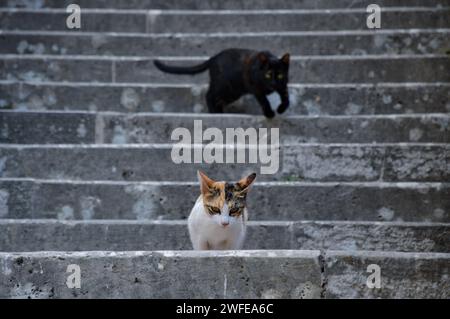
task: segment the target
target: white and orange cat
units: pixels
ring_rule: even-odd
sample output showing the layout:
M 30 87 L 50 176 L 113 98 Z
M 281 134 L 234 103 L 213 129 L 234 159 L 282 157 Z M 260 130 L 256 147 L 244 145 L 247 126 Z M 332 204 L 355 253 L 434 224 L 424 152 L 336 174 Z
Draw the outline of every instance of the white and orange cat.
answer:
M 199 171 L 198 175 L 201 193 L 192 210 L 188 219 L 188 226 L 191 242 L 195 250 L 235 250 L 241 248 L 244 241 L 248 216 L 246 205 L 246 200 L 248 192 L 257 175 L 254 173 L 242 179 L 236 183 L 217 182 L 209 178 L 203 173 Z

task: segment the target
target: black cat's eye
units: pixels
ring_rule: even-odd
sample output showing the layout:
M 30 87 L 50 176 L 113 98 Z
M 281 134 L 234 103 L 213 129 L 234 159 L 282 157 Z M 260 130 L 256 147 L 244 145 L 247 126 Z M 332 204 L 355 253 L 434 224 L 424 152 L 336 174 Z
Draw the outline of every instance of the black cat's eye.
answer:
M 209 213 L 212 214 L 220 214 L 220 209 L 216 208 L 217 207 L 208 206 Z
M 284 75 L 281 73 L 280 72 L 277 76 L 278 79 L 280 80 L 284 78 Z
M 271 79 L 272 77 L 272 71 L 267 71 L 269 72 L 266 72 L 265 76 L 267 79 Z

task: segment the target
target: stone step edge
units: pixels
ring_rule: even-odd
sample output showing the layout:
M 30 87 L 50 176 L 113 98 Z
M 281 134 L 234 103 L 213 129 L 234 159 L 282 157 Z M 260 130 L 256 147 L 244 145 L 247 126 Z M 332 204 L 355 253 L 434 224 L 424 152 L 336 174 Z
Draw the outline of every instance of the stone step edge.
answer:
M 298 9 L 334 9 L 357 8 L 366 8 L 366 5 L 360 1 L 348 1 L 337 1 L 329 7 L 330 4 L 325 1 L 319 1 L 307 2 L 299 5 Z M 45 3 L 39 3 L 18 1 L 9 2 L 5 0 L 0 2 L 0 6 L 6 8 L 61 8 L 61 5 L 68 5 L 71 1 L 45 1 Z M 381 7 L 442 7 L 444 5 L 448 5 L 448 1 L 414 1 L 412 6 L 410 2 L 405 6 L 402 1 L 397 1 L 392 5 L 390 1 L 381 1 Z M 128 5 L 124 4 L 119 1 L 113 1 L 111 6 L 111 2 L 107 3 L 100 1 L 85 1 L 81 0 L 80 3 L 81 7 L 98 8 L 120 9 L 133 8 L 133 1 Z M 169 8 L 175 3 L 178 8 L 179 4 L 177 1 L 165 1 L 165 6 L 161 6 L 160 2 L 147 1 L 143 1 L 143 4 L 149 6 L 155 6 L 155 9 L 162 8 L 164 9 Z M 182 4 L 179 10 L 187 9 L 198 10 L 198 6 L 195 6 L 195 1 L 188 1 L 184 7 Z M 231 1 L 231 7 L 227 6 L 218 6 L 221 8 L 240 9 L 241 7 L 239 1 Z M 267 1 L 262 1 L 258 4 L 258 8 L 263 9 L 270 9 L 275 7 L 273 6 L 269 6 Z M 298 7 L 293 8 L 289 1 L 282 1 L 279 5 L 280 7 L 288 9 L 294 9 Z M 143 10 L 148 8 L 140 6 Z
M 181 10 L 165 9 L 133 9 L 89 8 L 82 8 L 83 13 L 92 14 L 116 14 L 155 15 L 285 15 L 328 14 L 351 13 L 367 13 L 366 8 L 342 8 L 320 9 L 259 9 L 245 10 L 239 9 L 203 10 L 193 10 L 185 9 Z M 33 13 L 37 14 L 44 13 L 57 14 L 61 13 L 66 14 L 66 8 L 22 8 L 0 7 L 0 13 Z M 410 7 L 398 6 L 396 7 L 382 7 L 383 12 L 447 12 L 450 8 L 447 6 L 438 7 L 416 6 Z
M 172 266 L 194 261 L 197 268 L 200 264 L 205 270 L 219 267 L 226 261 L 234 263 L 241 261 L 243 270 L 248 260 L 250 266 L 263 261 L 269 264 L 265 267 L 282 266 L 292 271 L 282 272 L 282 279 L 290 280 L 291 284 L 281 287 L 274 282 L 275 278 L 267 278 L 268 287 L 255 285 L 250 281 L 252 290 L 244 289 L 243 295 L 231 292 L 227 294 L 227 276 L 214 276 L 219 281 L 215 286 L 221 290 L 215 294 L 218 299 L 231 296 L 243 298 L 250 292 L 254 297 L 277 298 L 273 289 L 266 291 L 271 286 L 281 288 L 282 294 L 291 298 L 305 297 L 310 298 L 370 298 L 415 297 L 430 298 L 429 284 L 435 284 L 431 297 L 448 298 L 448 278 L 450 253 L 427 253 L 376 251 L 304 250 L 251 250 L 229 251 L 189 251 L 155 250 L 153 251 L 101 251 L 61 252 L 51 251 L 29 252 L 0 252 L 0 264 L 2 268 L 1 280 L 5 285 L 1 298 L 12 298 L 17 292 L 23 297 L 35 298 L 112 297 L 118 298 L 117 294 L 111 293 L 122 288 L 127 292 L 122 298 L 152 296 L 157 298 L 162 296 L 192 298 L 194 291 L 178 287 L 169 291 L 150 291 L 153 277 L 165 281 L 179 268 Z M 74 271 L 69 269 L 68 265 L 82 265 L 79 269 L 89 280 L 82 283 L 80 296 L 66 285 L 68 276 Z M 381 271 L 382 289 L 368 289 L 366 282 L 373 269 L 369 270 L 369 264 L 378 266 Z M 420 274 L 422 280 L 410 284 L 406 283 L 406 290 L 397 291 L 396 285 L 405 285 L 405 278 L 398 272 L 402 269 L 412 271 L 411 275 Z M 180 286 L 193 284 L 202 287 L 205 282 L 194 276 L 185 280 Z M 255 274 L 255 267 L 250 267 L 246 272 L 248 279 L 260 280 L 262 276 Z M 117 264 L 121 267 L 127 267 L 123 260 L 132 260 L 133 273 L 113 266 Z M 229 283 L 229 287 L 245 285 L 246 276 Z M 138 277 L 144 281 L 146 294 L 135 284 L 141 282 Z M 105 284 L 105 279 L 111 281 L 112 287 L 107 286 L 99 290 L 97 286 Z M 386 279 L 390 284 L 384 285 Z M 150 281 L 144 280 L 150 276 Z M 292 261 L 293 265 L 287 265 Z M 303 288 L 297 292 L 297 288 Z
M 446 188 L 450 188 L 450 182 L 382 182 L 378 181 L 368 182 L 338 182 L 290 181 L 259 181 L 255 182 L 255 187 L 275 187 L 280 186 L 301 187 L 308 186 L 315 187 L 319 186 L 324 187 L 348 186 L 389 188 L 395 187 L 403 189 L 407 189 Z M 199 186 L 198 181 L 122 181 L 100 180 L 87 181 L 79 180 L 57 179 L 48 179 L 12 177 L 0 177 L 0 182 L 26 182 L 38 184 L 50 184 L 73 185 L 104 185 L 119 186 L 136 185 L 159 186 Z
M 165 62 L 183 62 L 190 61 L 194 63 L 204 61 L 210 58 L 209 56 L 115 56 L 93 55 L 82 55 L 78 54 L 74 55 L 31 54 L 18 54 L 8 53 L 6 54 L 0 54 L 0 60 L 8 61 L 9 60 L 39 60 L 88 61 L 108 61 L 113 62 L 135 62 L 152 61 L 156 59 L 162 60 Z M 445 54 L 431 54 L 378 54 L 356 55 L 308 55 L 302 56 L 296 55 L 289 58 L 293 61 L 328 60 L 343 61 L 366 60 L 397 60 L 416 59 L 429 60 L 446 58 L 450 59 L 449 55 Z
M 207 88 L 209 84 L 181 83 L 159 83 L 137 82 L 88 82 L 70 81 L 64 82 L 42 81 L 30 81 L 10 80 L 0 79 L 0 86 L 7 85 L 19 85 L 42 86 L 67 87 L 95 87 L 99 88 L 104 87 L 122 87 L 126 88 L 130 87 L 137 88 L 190 88 Z M 390 82 L 368 83 L 359 82 L 361 83 L 289 83 L 290 88 L 306 89 L 321 88 L 353 88 L 357 89 L 366 88 L 373 89 L 380 88 L 407 88 L 430 87 L 450 87 L 450 82 Z
M 428 34 L 445 34 L 450 33 L 450 28 L 434 28 L 426 29 L 422 28 L 408 29 L 402 28 L 400 29 L 380 29 L 375 32 L 372 30 L 328 30 L 306 31 L 255 32 L 244 32 L 240 33 L 234 32 L 222 32 L 198 33 L 194 32 L 190 33 L 153 33 L 131 32 L 112 32 L 84 31 L 80 32 L 53 30 L 0 30 L 0 35 L 35 36 L 46 36 L 83 37 L 92 37 L 99 36 L 115 38 L 115 37 L 140 38 L 167 38 L 171 39 L 182 38 L 191 38 L 195 37 L 202 38 L 220 38 L 237 37 L 241 38 L 252 37 L 268 37 L 272 36 L 277 37 L 301 37 L 312 36 L 316 37 L 323 36 L 371 36 L 388 35 L 405 34 L 409 35 Z
M 4 110 L 0 109 L 0 116 L 2 113 L 9 114 L 7 113 L 33 115 L 43 115 L 47 114 L 56 115 L 71 115 L 69 116 L 85 115 L 97 117 L 112 116 L 120 116 L 128 119 L 132 119 L 142 117 L 158 117 L 177 118 L 214 119 L 220 118 L 263 119 L 266 117 L 258 115 L 235 113 L 216 114 L 204 113 L 174 112 L 129 112 L 107 111 L 68 110 L 25 110 L 15 109 L 11 110 L 7 109 Z M 405 119 L 450 119 L 450 113 L 404 113 L 400 114 L 361 114 L 349 115 L 345 114 L 333 115 L 326 114 L 314 115 L 291 115 L 283 116 L 284 119 L 302 119 L 307 120 L 330 119 L 396 119 L 400 118 Z
M 320 221 L 310 220 L 282 221 L 272 220 L 260 220 L 258 221 L 248 221 L 247 224 L 250 227 L 264 227 L 271 226 L 284 227 L 288 228 L 297 225 L 321 225 L 325 226 L 340 225 L 353 226 L 351 225 L 366 226 L 371 226 L 398 227 L 396 228 L 407 227 L 411 228 L 416 227 L 422 228 L 425 227 L 448 227 L 450 230 L 450 223 L 434 222 L 421 222 L 387 221 L 337 221 L 331 220 L 327 221 L 319 220 Z M 187 220 L 115 220 L 111 219 L 95 220 L 70 220 L 48 219 L 0 219 L 0 225 L 25 225 L 29 224 L 40 225 L 60 225 L 70 227 L 81 225 L 113 225 L 117 226 L 124 225 L 139 225 L 180 226 L 185 225 L 187 228 Z
M 0 144 L 0 149 L 14 149 L 18 150 L 29 149 L 109 149 L 147 149 L 170 150 L 177 144 L 179 147 L 204 148 L 206 144 L 189 144 L 167 143 L 148 143 L 146 144 Z M 447 147 L 450 149 L 450 143 L 418 143 L 414 142 L 410 143 L 400 142 L 402 143 L 284 143 L 269 145 L 272 147 L 315 147 L 328 148 L 339 147 L 343 148 L 360 147 L 374 148 L 387 147 Z M 259 145 L 247 144 L 216 144 L 224 148 L 235 147 L 239 149 L 246 148 L 253 148 Z M 270 147 L 268 146 L 261 146 L 264 147 Z
M 450 259 L 450 253 L 434 252 L 408 252 L 386 251 L 368 251 L 360 250 L 354 251 L 332 250 L 291 250 L 282 249 L 278 250 L 210 250 L 206 251 L 184 250 L 164 250 L 142 251 L 107 251 L 103 250 L 93 251 L 46 251 L 24 252 L 0 252 L 0 259 L 4 258 L 29 257 L 68 257 L 66 258 L 75 257 L 81 258 L 86 257 L 112 257 L 125 258 L 149 255 L 148 256 L 158 255 L 171 258 L 176 257 L 198 258 L 199 257 L 209 258 L 214 257 L 218 258 L 225 257 L 251 257 L 274 258 L 284 257 L 291 258 L 303 257 L 336 256 L 373 257 L 413 258 L 411 259 L 432 259 L 439 258 Z M 270 254 L 274 252 L 277 254 Z

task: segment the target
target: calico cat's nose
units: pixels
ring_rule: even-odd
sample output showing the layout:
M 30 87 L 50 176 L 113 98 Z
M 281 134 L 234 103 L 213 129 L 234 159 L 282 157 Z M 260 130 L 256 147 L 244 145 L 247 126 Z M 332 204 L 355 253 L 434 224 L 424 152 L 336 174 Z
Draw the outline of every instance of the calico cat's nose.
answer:
M 223 221 L 221 222 L 222 226 L 224 226 L 225 227 L 229 225 L 229 221 Z

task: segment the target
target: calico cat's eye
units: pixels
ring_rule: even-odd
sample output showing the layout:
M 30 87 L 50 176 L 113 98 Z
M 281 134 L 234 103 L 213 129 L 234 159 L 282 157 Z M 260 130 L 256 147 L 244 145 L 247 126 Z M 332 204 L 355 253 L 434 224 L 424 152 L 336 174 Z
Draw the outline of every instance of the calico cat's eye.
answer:
M 280 80 L 284 78 L 284 75 L 281 73 L 280 72 L 277 76 L 278 79 Z
M 229 215 L 235 215 L 240 214 L 240 209 L 238 208 L 232 208 L 229 213 L 231 214 Z
M 265 73 L 265 78 L 267 79 L 271 79 L 272 77 L 272 71 L 269 71 Z
M 207 207 L 210 214 L 220 214 L 220 209 L 219 209 L 216 207 L 209 206 Z

